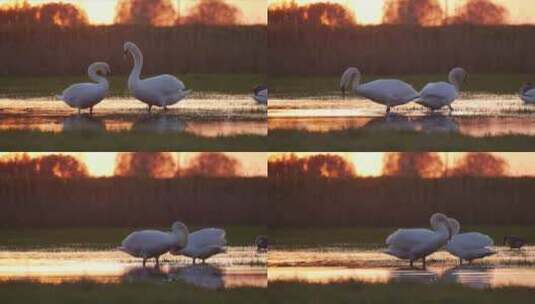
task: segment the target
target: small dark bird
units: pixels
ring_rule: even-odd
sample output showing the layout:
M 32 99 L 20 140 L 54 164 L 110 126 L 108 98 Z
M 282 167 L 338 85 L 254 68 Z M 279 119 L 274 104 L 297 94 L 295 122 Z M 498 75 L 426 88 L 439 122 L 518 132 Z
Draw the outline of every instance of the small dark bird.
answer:
M 268 101 L 268 87 L 264 85 L 260 85 L 254 88 L 254 93 L 253 97 L 258 104 L 260 104 L 267 105 Z
M 527 241 L 524 239 L 519 237 L 513 236 L 505 236 L 504 239 L 504 245 L 508 245 L 511 249 L 519 249 L 526 245 Z
M 267 251 L 269 246 L 269 241 L 267 236 L 260 235 L 256 238 L 255 242 L 258 251 Z

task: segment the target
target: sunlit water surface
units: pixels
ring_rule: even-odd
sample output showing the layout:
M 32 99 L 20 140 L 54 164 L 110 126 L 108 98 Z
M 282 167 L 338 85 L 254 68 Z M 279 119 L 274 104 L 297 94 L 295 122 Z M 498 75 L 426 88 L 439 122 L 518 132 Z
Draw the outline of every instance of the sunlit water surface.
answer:
M 453 104 L 454 112 L 450 115 L 449 110 L 443 110 L 432 113 L 423 107 L 413 103 L 394 108 L 391 114 L 385 116 L 385 107 L 367 100 L 358 98 L 341 99 L 340 97 L 334 97 L 327 99 L 300 99 L 292 100 L 270 99 L 268 113 L 270 130 L 302 130 L 312 132 L 329 132 L 350 129 L 375 130 L 395 130 L 412 131 L 428 133 L 439 132 L 457 133 L 476 137 L 506 135 L 514 134 L 523 135 L 535 135 L 535 105 L 525 105 L 516 95 L 474 95 L 463 96 Z
M 200 264 L 192 265 L 191 259 L 167 254 L 160 258 L 161 266 L 157 268 L 152 260 L 143 268 L 140 260 L 116 250 L 78 250 L 57 248 L 55 249 L 22 251 L 10 250 L 0 251 L 0 282 L 13 281 L 27 281 L 46 284 L 56 284 L 81 281 L 81 280 L 107 284 L 115 284 L 124 282 L 141 281 L 168 282 L 180 281 L 205 288 L 216 289 L 240 287 L 245 286 L 263 288 L 267 287 L 266 263 L 267 255 L 256 251 L 256 247 L 227 247 L 228 252 L 210 258 L 206 264 Z
M 493 288 L 511 286 L 535 288 L 535 247 L 531 246 L 518 250 L 513 250 L 503 247 L 496 247 L 498 254 L 475 262 L 469 265 L 458 266 L 458 259 L 443 251 L 435 253 L 429 257 L 426 269 L 422 268 L 420 263 L 416 263 L 414 268 L 410 268 L 407 261 L 402 261 L 382 253 L 380 249 L 369 250 L 334 247 L 319 249 L 281 249 L 269 251 L 268 280 L 272 282 L 293 282 L 323 284 L 332 284 L 348 282 L 379 283 L 384 284 L 398 282 L 429 283 L 457 283 L 475 288 Z
M 149 115 L 146 105 L 133 99 L 127 98 L 109 98 L 95 106 L 93 116 L 88 116 L 88 110 L 84 110 L 82 115 L 78 115 L 77 110 L 69 107 L 61 101 L 48 98 L 34 99 L 0 99 L 0 130 L 35 130 L 52 132 L 73 131 L 94 131 L 111 132 L 132 130 L 161 133 L 189 133 L 200 136 L 207 137 L 242 135 L 267 135 L 266 107 L 258 104 L 251 98 L 247 96 L 212 95 L 208 98 L 184 100 L 176 105 L 169 107 L 168 111 L 164 111 L 160 108 L 153 108 Z

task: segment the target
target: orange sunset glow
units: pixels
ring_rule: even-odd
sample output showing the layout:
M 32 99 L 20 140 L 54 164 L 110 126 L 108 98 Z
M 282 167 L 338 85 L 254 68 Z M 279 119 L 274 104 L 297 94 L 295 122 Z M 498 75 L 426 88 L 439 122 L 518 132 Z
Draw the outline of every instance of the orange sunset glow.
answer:
M 117 161 L 118 152 L 61 152 L 57 153 L 41 152 L 31 152 L 26 154 L 33 158 L 57 154 L 71 156 L 81 161 L 87 168 L 89 175 L 96 177 L 106 177 L 114 175 Z M 239 165 L 239 170 L 237 173 L 242 176 L 267 176 L 266 157 L 266 153 L 253 153 L 229 152 L 224 154 L 238 161 Z M 200 154 L 196 152 L 183 152 L 181 153 L 173 153 L 172 156 L 177 163 L 179 167 L 186 167 L 190 161 Z M 21 153 L 14 153 L 0 152 L 0 161 L 4 158 L 17 155 L 21 155 Z
M 112 24 L 114 21 L 118 0 L 57 0 L 53 1 L 45 0 L 27 0 L 28 3 L 34 5 L 56 2 L 67 3 L 76 5 L 82 8 L 87 14 L 89 19 L 92 24 Z M 243 23 L 246 24 L 267 24 L 266 0 L 226 0 L 225 2 L 240 9 Z M 197 0 L 171 0 L 175 8 L 180 14 L 184 14 L 196 4 Z M 20 0 L 0 0 L 0 5 L 5 4 L 20 3 Z
M 380 152 L 345 152 L 323 153 L 297 152 L 299 153 L 274 153 L 270 155 L 270 160 L 275 160 L 294 155 L 300 158 L 304 158 L 320 154 L 325 155 L 332 155 L 341 156 L 353 166 L 357 176 L 370 177 L 382 176 L 384 171 L 385 157 L 388 153 Z M 505 160 L 506 174 L 512 176 L 535 176 L 535 165 L 532 161 L 533 157 L 532 153 L 509 153 L 493 152 L 489 155 Z M 447 166 L 452 170 L 456 164 L 460 163 L 468 153 L 436 153 L 442 163 Z M 433 175 L 428 177 L 434 177 Z
M 354 13 L 359 24 L 364 24 L 369 25 L 382 23 L 383 17 L 383 11 L 385 4 L 385 0 L 294 0 L 294 2 L 300 5 L 322 2 L 327 2 L 340 4 L 344 6 Z M 514 24 L 535 23 L 535 8 L 533 5 L 532 1 L 518 0 L 494 0 L 493 2 L 497 4 L 502 5 L 509 11 L 510 18 L 509 22 Z M 449 15 L 453 14 L 457 8 L 461 7 L 467 0 L 439 0 L 437 1 L 445 12 L 446 8 Z M 288 3 L 292 1 L 288 0 L 269 0 L 269 5 L 275 4 Z

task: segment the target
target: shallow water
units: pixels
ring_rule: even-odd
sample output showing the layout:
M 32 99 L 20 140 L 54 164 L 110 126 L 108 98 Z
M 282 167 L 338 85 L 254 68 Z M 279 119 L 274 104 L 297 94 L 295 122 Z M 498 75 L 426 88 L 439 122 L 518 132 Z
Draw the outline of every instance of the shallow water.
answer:
M 270 251 L 269 260 L 268 281 L 273 282 L 278 281 L 323 284 L 330 284 L 348 282 L 379 283 L 407 282 L 424 283 L 458 283 L 475 288 L 492 288 L 510 286 L 526 287 L 535 288 L 535 247 L 531 246 L 518 250 L 513 250 L 503 247 L 496 247 L 498 254 L 477 261 L 472 264 L 459 266 L 457 259 L 446 252 L 440 251 L 428 257 L 428 264 L 426 269 L 422 268 L 420 263 L 415 263 L 415 268 L 408 268 L 408 262 L 399 260 L 383 253 L 379 250 L 370 250 L 333 247 L 319 249 L 306 249 L 290 250 L 282 249 Z
M 263 288 L 267 287 L 266 264 L 267 254 L 256 253 L 256 247 L 227 247 L 228 252 L 213 257 L 207 260 L 207 264 L 200 264 L 192 265 L 191 259 L 167 254 L 160 258 L 160 267 L 156 268 L 152 259 L 147 263 L 147 267 L 143 268 L 140 260 L 116 250 L 78 250 L 58 248 L 54 249 L 22 251 L 8 250 L 0 251 L 0 282 L 11 281 L 29 281 L 46 284 L 58 284 L 68 282 L 76 282 L 82 280 L 108 284 L 115 284 L 124 282 L 141 281 L 167 282 L 180 281 L 195 285 L 200 287 L 213 289 L 230 288 L 246 286 Z
M 311 132 L 329 132 L 350 129 L 377 130 L 398 130 L 422 132 L 428 133 L 439 132 L 457 133 L 476 137 L 492 135 L 492 136 L 516 134 L 523 135 L 535 135 L 535 105 L 526 105 L 517 97 L 513 95 L 465 95 L 453 104 L 454 112 L 450 115 L 449 110 L 443 110 L 432 113 L 423 107 L 413 103 L 394 108 L 391 114 L 385 116 L 385 107 L 381 105 L 362 99 L 357 98 L 343 99 L 339 97 L 326 99 L 270 100 L 268 115 L 270 130 L 288 129 L 293 130 L 305 130 Z
M 135 100 L 126 98 L 109 98 L 95 106 L 93 116 L 89 116 L 86 109 L 79 116 L 76 110 L 69 107 L 60 101 L 47 98 L 39 99 L 0 99 L 0 130 L 35 130 L 51 132 L 74 131 L 86 130 L 108 132 L 136 130 L 141 131 L 162 133 L 167 132 L 183 132 L 205 137 L 230 136 L 243 134 L 252 135 L 267 135 L 266 106 L 257 105 L 249 96 L 233 96 L 217 95 L 207 99 L 188 99 L 173 106 L 167 111 L 153 107 L 151 115 L 147 111 L 147 105 Z

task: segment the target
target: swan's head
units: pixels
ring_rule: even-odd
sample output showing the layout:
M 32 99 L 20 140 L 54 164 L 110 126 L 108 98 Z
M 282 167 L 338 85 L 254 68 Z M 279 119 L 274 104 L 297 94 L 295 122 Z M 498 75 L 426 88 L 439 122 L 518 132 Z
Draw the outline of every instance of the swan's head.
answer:
M 453 84 L 458 88 L 462 87 L 460 86 L 465 83 L 468 77 L 468 74 L 463 68 L 457 67 L 451 70 L 449 74 L 449 82 Z
M 358 69 L 354 67 L 350 67 L 343 73 L 341 78 L 340 81 L 340 88 L 343 95 L 345 96 L 346 92 L 351 92 L 354 88 L 356 85 L 357 87 L 360 82 L 361 74 L 359 70 Z
M 172 228 L 172 232 L 177 238 L 177 248 L 175 248 L 179 250 L 182 249 L 186 247 L 188 242 L 189 231 L 186 225 L 181 222 L 178 221 L 173 223 Z
M 450 225 L 451 231 L 451 233 L 452 237 L 456 235 L 460 232 L 460 222 L 453 218 L 449 218 L 448 220 Z
M 452 235 L 452 228 L 449 221 L 449 218 L 445 215 L 441 213 L 436 213 L 431 216 L 430 221 L 431 226 L 434 231 L 435 229 L 435 231 L 439 229 L 444 228 L 448 231 L 448 239 L 451 239 Z
M 127 41 L 129 42 L 124 43 L 124 52 L 125 56 L 130 53 L 131 54 L 136 54 L 140 53 L 140 50 L 138 46 L 132 42 L 131 42 Z
M 95 62 L 97 63 L 93 63 L 90 67 L 89 70 L 93 70 L 97 75 L 105 77 L 111 75 L 111 71 L 110 67 L 107 63 L 103 62 Z

